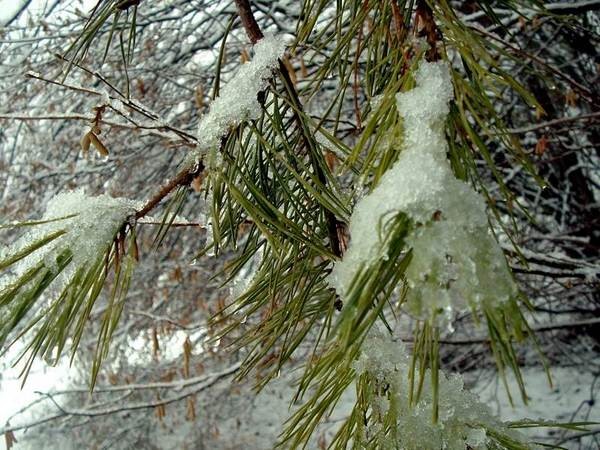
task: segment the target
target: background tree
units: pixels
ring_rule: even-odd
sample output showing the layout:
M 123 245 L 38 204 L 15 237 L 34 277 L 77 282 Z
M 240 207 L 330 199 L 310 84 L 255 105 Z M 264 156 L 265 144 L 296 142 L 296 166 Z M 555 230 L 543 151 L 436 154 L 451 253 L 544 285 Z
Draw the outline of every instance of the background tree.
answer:
M 519 375 L 524 364 L 571 365 L 596 373 L 598 244 L 597 155 L 598 114 L 597 1 L 567 3 L 374 1 L 238 2 L 193 1 L 139 2 L 108 0 L 82 12 L 71 2 L 25 3 L 5 20 L 3 47 L 3 142 L 0 150 L 2 209 L 6 247 L 1 254 L 0 335 L 6 344 L 23 341 L 25 370 L 37 353 L 55 364 L 70 347 L 77 367 L 96 386 L 90 402 L 87 388 L 74 388 L 41 396 L 48 409 L 30 423 L 13 420 L 3 429 L 9 443 L 14 431 L 33 425 L 102 447 L 164 447 L 236 440 L 240 430 L 217 431 L 234 407 L 206 408 L 220 398 L 247 407 L 255 400 L 248 386 L 265 387 L 282 373 L 300 381 L 294 400 L 301 406 L 280 438 L 284 445 L 398 445 L 416 414 L 376 409 L 395 396 L 390 378 L 409 373 L 410 403 L 427 409 L 417 440 L 434 436 L 450 391 L 462 407 L 474 401 L 436 371 L 463 372 L 468 382 L 497 368 Z M 495 308 L 500 273 L 479 263 L 478 269 L 487 303 L 450 311 L 444 323 L 418 309 L 410 272 L 417 262 L 446 260 L 434 238 L 420 254 L 412 237 L 419 232 L 420 222 L 401 208 L 379 225 L 386 257 L 364 263 L 352 288 L 331 280 L 349 251 L 370 237 L 352 235 L 352 214 L 409 150 L 410 117 L 396 107 L 396 93 L 419 89 L 418 68 L 448 60 L 454 88 L 444 132 L 454 176 L 476 187 L 487 199 L 490 226 L 503 247 L 522 294 Z M 451 196 L 421 228 L 450 230 L 445 211 L 462 211 Z M 497 422 L 488 422 L 486 445 L 521 448 Z M 593 444 L 597 429 L 560 432 L 558 442 Z M 339 399 L 341 419 L 324 434 L 321 424 Z M 593 419 L 594 382 L 579 420 Z M 395 370 L 374 370 L 378 352 L 389 360 L 396 359 Z M 408 361 L 398 352 L 400 339 L 412 344 Z M 85 194 L 56 195 L 83 186 Z M 464 445 L 484 445 L 475 434 Z M 393 338 L 378 330 L 378 323 L 390 328 Z M 238 385 L 223 381 L 236 374 Z M 440 291 L 451 291 L 453 278 Z

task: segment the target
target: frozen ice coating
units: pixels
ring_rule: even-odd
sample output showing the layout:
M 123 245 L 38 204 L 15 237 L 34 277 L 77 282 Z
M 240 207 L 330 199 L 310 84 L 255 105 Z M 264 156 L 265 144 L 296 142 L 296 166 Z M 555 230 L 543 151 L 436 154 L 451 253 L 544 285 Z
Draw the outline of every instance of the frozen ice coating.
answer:
M 368 264 L 386 257 L 387 250 L 380 241 L 378 229 L 383 218 L 389 217 L 390 213 L 404 212 L 411 219 L 412 229 L 406 239 L 408 247 L 412 248 L 412 260 L 406 272 L 406 279 L 409 289 L 405 309 L 421 318 L 446 322 L 456 313 L 485 302 L 503 302 L 516 294 L 516 289 L 502 252 L 489 230 L 484 199 L 467 184 L 455 178 L 446 155 L 448 148 L 444 131 L 444 121 L 449 111 L 448 103 L 454 97 L 448 64 L 444 62 L 422 62 L 416 73 L 416 88 L 396 95 L 398 112 L 403 119 L 403 149 L 397 161 L 383 176 L 373 191 L 358 202 L 351 217 L 349 228 L 351 239 L 350 245 L 342 261 L 336 264 L 329 278 L 330 283 L 343 298 L 361 264 Z
M 254 56 L 252 60 L 242 65 L 230 81 L 221 89 L 220 94 L 212 103 L 209 111 L 200 121 L 198 132 L 199 143 L 198 148 L 201 154 L 218 145 L 221 138 L 227 131 L 229 127 L 234 126 L 246 119 L 258 118 L 261 112 L 261 106 L 257 99 L 258 92 L 264 89 L 273 69 L 277 68 L 278 60 L 285 52 L 285 41 L 281 36 L 271 35 L 266 36 L 254 45 Z
M 64 230 L 66 233 L 32 253 L 17 264 L 15 268 L 16 275 L 22 274 L 36 264 L 43 260 L 46 267 L 51 268 L 56 265 L 56 259 L 59 254 L 67 249 L 71 250 L 73 256 L 68 273 L 73 273 L 75 269 L 91 264 L 100 257 L 113 240 L 115 235 L 126 220 L 129 215 L 135 213 L 135 203 L 130 200 L 102 195 L 96 197 L 88 196 L 80 190 L 58 194 L 48 202 L 42 221 L 57 219 L 62 219 L 35 226 L 14 244 L 5 250 L 5 254 L 12 254 L 57 231 Z
M 387 332 L 374 327 L 364 341 L 360 357 L 354 362 L 354 368 L 358 374 L 368 373 L 372 378 L 372 387 L 374 391 L 369 405 L 372 422 L 366 428 L 365 443 L 379 433 L 385 433 L 380 422 L 389 412 L 396 420 L 396 430 L 401 430 L 398 434 L 389 433 L 385 437 L 380 434 L 376 442 L 383 448 L 394 448 L 406 450 L 435 449 L 462 450 L 468 449 L 483 450 L 488 448 L 488 431 L 508 435 L 511 439 L 522 441 L 523 437 L 520 433 L 510 429 L 492 414 L 488 406 L 479 401 L 478 396 L 464 389 L 463 378 L 459 374 L 446 375 L 443 371 L 439 371 L 438 423 L 432 423 L 432 389 L 428 385 L 430 376 L 426 373 L 424 386 L 419 401 L 411 406 L 409 402 L 410 381 L 409 376 L 410 359 L 402 342 L 394 342 Z M 522 448 L 530 448 L 525 443 Z
M 248 289 L 256 278 L 263 258 L 264 247 L 260 247 L 253 256 L 249 259 L 233 279 L 230 288 L 230 295 L 234 300 L 245 294 Z

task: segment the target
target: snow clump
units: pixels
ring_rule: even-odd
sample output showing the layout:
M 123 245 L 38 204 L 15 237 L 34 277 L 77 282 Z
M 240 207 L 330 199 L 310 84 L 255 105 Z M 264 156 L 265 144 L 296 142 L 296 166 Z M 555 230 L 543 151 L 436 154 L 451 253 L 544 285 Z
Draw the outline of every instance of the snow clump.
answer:
M 57 257 L 68 250 L 73 254 L 67 273 L 72 274 L 82 268 L 89 268 L 109 248 L 118 232 L 130 215 L 135 214 L 135 201 L 103 195 L 94 197 L 88 196 L 81 190 L 58 194 L 48 202 L 45 212 L 39 224 L 31 226 L 29 231 L 14 244 L 9 246 L 0 253 L 0 261 L 25 249 L 39 241 L 63 230 L 63 234 L 28 255 L 12 267 L 13 276 L 0 279 L 0 291 L 13 279 L 17 278 L 41 263 L 48 269 L 57 271 Z
M 516 295 L 517 291 L 501 249 L 490 232 L 483 198 L 464 182 L 455 178 L 446 155 L 448 148 L 444 131 L 444 122 L 449 112 L 449 103 L 453 97 L 453 87 L 447 62 L 422 62 L 416 73 L 416 88 L 396 95 L 398 111 L 403 120 L 403 149 L 394 165 L 385 173 L 377 186 L 357 203 L 349 224 L 351 240 L 348 250 L 341 262 L 336 263 L 329 280 L 340 296 L 345 297 L 359 268 L 387 258 L 387 248 L 381 243 L 379 229 L 384 218 L 402 212 L 408 216 L 412 225 L 406 240 L 407 248 L 412 248 L 412 258 L 406 273 L 406 281 L 409 288 L 405 309 L 422 319 L 438 324 L 449 324 L 453 315 L 485 303 L 500 304 Z
M 230 81 L 221 89 L 220 94 L 212 103 L 209 111 L 200 121 L 198 132 L 198 148 L 199 154 L 195 157 L 200 157 L 206 152 L 219 146 L 220 140 L 231 126 L 235 126 L 244 120 L 249 120 L 259 118 L 261 111 L 261 106 L 257 98 L 257 94 L 266 88 L 273 69 L 277 68 L 279 58 L 283 56 L 286 45 L 281 36 L 271 35 L 263 38 L 254 45 L 254 56 L 252 60 L 242 65 Z
M 476 395 L 465 389 L 462 377 L 458 374 L 446 375 L 443 371 L 439 371 L 438 422 L 433 424 L 432 418 L 433 398 L 430 382 L 431 375 L 426 372 L 424 384 L 420 398 L 411 404 L 409 394 L 412 385 L 409 378 L 410 368 L 410 359 L 402 342 L 394 342 L 386 331 L 374 327 L 369 333 L 362 346 L 361 354 L 354 364 L 357 375 L 367 374 L 371 381 L 372 396 L 368 394 L 370 414 L 363 438 L 365 442 L 370 444 L 377 443 L 379 448 L 410 450 L 433 449 L 462 450 L 468 449 L 477 450 L 487 449 L 492 436 L 502 436 L 521 443 L 521 449 L 535 448 L 522 443 L 524 439 L 522 434 L 508 427 L 492 414 L 488 406 L 480 402 Z

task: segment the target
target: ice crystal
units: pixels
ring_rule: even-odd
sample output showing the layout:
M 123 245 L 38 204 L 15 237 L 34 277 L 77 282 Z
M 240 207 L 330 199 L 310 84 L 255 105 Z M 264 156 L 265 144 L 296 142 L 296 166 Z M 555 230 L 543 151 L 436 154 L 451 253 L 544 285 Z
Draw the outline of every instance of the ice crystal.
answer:
M 392 340 L 385 331 L 373 328 L 363 344 L 361 354 L 354 366 L 358 374 L 367 374 L 370 380 L 371 395 L 366 396 L 369 400 L 370 419 L 366 429 L 365 441 L 379 444 L 378 448 L 389 448 L 406 450 L 435 449 L 460 450 L 471 449 L 487 449 L 490 439 L 489 434 L 505 436 L 514 441 L 523 441 L 523 435 L 510 429 L 494 416 L 486 405 L 480 402 L 477 396 L 464 388 L 463 380 L 459 374 L 447 375 L 439 370 L 439 414 L 437 423 L 432 422 L 432 390 L 428 383 L 430 376 L 426 374 L 425 383 L 420 398 L 411 404 L 409 397 L 411 386 L 409 375 L 409 357 L 403 344 Z M 383 423 L 391 427 L 386 432 Z M 531 448 L 525 444 L 520 448 Z
M 242 267 L 232 280 L 230 286 L 230 295 L 232 299 L 236 299 L 245 294 L 256 278 L 258 273 L 263 256 L 263 247 L 259 247 L 254 254 Z
M 421 318 L 448 321 L 455 312 L 475 307 L 483 302 L 502 302 L 515 295 L 515 287 L 501 250 L 489 230 L 484 199 L 467 184 L 455 178 L 446 155 L 448 148 L 444 131 L 444 122 L 449 110 L 448 102 L 453 98 L 453 89 L 448 65 L 444 62 L 428 63 L 424 61 L 416 72 L 416 88 L 396 95 L 398 111 L 403 120 L 403 149 L 396 163 L 384 175 L 372 192 L 357 203 L 350 221 L 351 243 L 342 261 L 336 264 L 330 277 L 330 282 L 343 297 L 361 265 L 368 265 L 387 256 L 387 250 L 380 240 L 382 220 L 392 214 L 403 212 L 411 219 L 412 228 L 406 240 L 408 247 L 412 249 L 412 260 L 406 272 L 406 278 L 409 289 L 406 308 Z
M 244 120 L 257 118 L 261 112 L 261 107 L 256 95 L 267 86 L 267 79 L 271 76 L 272 70 L 277 67 L 278 61 L 285 51 L 285 40 L 280 36 L 266 36 L 254 45 L 254 56 L 252 60 L 242 65 L 230 81 L 222 88 L 219 96 L 212 103 L 209 111 L 200 121 L 198 132 L 198 149 L 201 154 L 217 147 L 220 140 L 231 126 L 235 126 Z

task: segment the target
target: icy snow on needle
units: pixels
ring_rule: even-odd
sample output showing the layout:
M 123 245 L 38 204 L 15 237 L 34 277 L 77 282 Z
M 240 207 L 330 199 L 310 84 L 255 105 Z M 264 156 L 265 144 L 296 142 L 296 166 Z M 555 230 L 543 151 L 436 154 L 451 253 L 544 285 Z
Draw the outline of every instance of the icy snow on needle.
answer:
M 471 449 L 476 450 L 484 450 L 488 448 L 490 430 L 493 435 L 502 435 L 519 442 L 524 449 L 537 448 L 524 443 L 524 437 L 518 432 L 509 428 L 493 415 L 489 408 L 478 399 L 476 395 L 464 389 L 463 379 L 457 374 L 447 376 L 443 371 L 439 371 L 439 384 L 438 423 L 431 422 L 433 403 L 432 389 L 428 384 L 431 376 L 425 375 L 425 384 L 418 402 L 411 404 L 409 397 L 411 383 L 409 378 L 410 368 L 410 359 L 402 342 L 394 342 L 386 331 L 373 327 L 363 344 L 361 354 L 353 366 L 358 374 L 368 374 L 371 379 L 371 395 L 364 397 L 369 399 L 370 421 L 365 431 L 364 440 L 372 446 L 375 442 L 378 448 L 390 448 L 406 450 L 436 449 L 459 450 Z M 383 422 L 389 427 L 391 423 L 389 418 L 393 418 L 395 425 L 391 429 L 399 432 L 387 432 Z
M 201 154 L 219 145 L 220 140 L 231 126 L 235 126 L 244 120 L 258 118 L 261 112 L 261 106 L 257 99 L 257 94 L 267 86 L 267 80 L 271 75 L 272 70 L 277 67 L 279 58 L 283 56 L 285 49 L 285 40 L 280 36 L 266 36 L 254 45 L 254 57 L 251 61 L 242 65 L 232 79 L 221 89 L 220 94 L 212 103 L 209 111 L 200 121 L 198 132 L 199 143 L 198 148 Z
M 18 263 L 14 269 L 17 277 L 41 262 L 49 269 L 55 268 L 57 257 L 66 250 L 70 250 L 72 254 L 72 260 L 66 275 L 74 273 L 77 269 L 86 267 L 96 261 L 112 243 L 114 237 L 129 215 L 135 213 L 135 205 L 133 201 L 104 195 L 93 197 L 85 195 L 82 190 L 60 193 L 49 201 L 42 221 L 52 221 L 40 225 L 36 225 L 13 245 L 4 250 L 5 255 L 11 255 L 58 231 L 65 230 L 64 234 L 34 252 Z M 0 291 L 3 284 L 0 279 Z M 0 254 L 0 260 L 4 255 Z
M 416 73 L 416 88 L 396 95 L 398 112 L 403 119 L 403 149 L 396 163 L 384 175 L 373 191 L 357 203 L 350 221 L 351 243 L 342 261 L 336 264 L 330 276 L 330 282 L 341 296 L 345 296 L 360 266 L 369 264 L 387 256 L 387 250 L 379 240 L 379 227 L 390 214 L 404 212 L 412 221 L 412 230 L 406 238 L 407 244 L 412 250 L 412 260 L 405 274 L 409 290 L 405 308 L 424 319 L 448 320 L 457 312 L 476 306 L 482 302 L 501 302 L 516 294 L 515 287 L 502 252 L 489 230 L 484 199 L 465 183 L 455 178 L 446 155 L 448 148 L 444 131 L 444 121 L 449 111 L 448 103 L 453 97 L 453 89 L 448 65 L 444 62 L 422 62 Z

